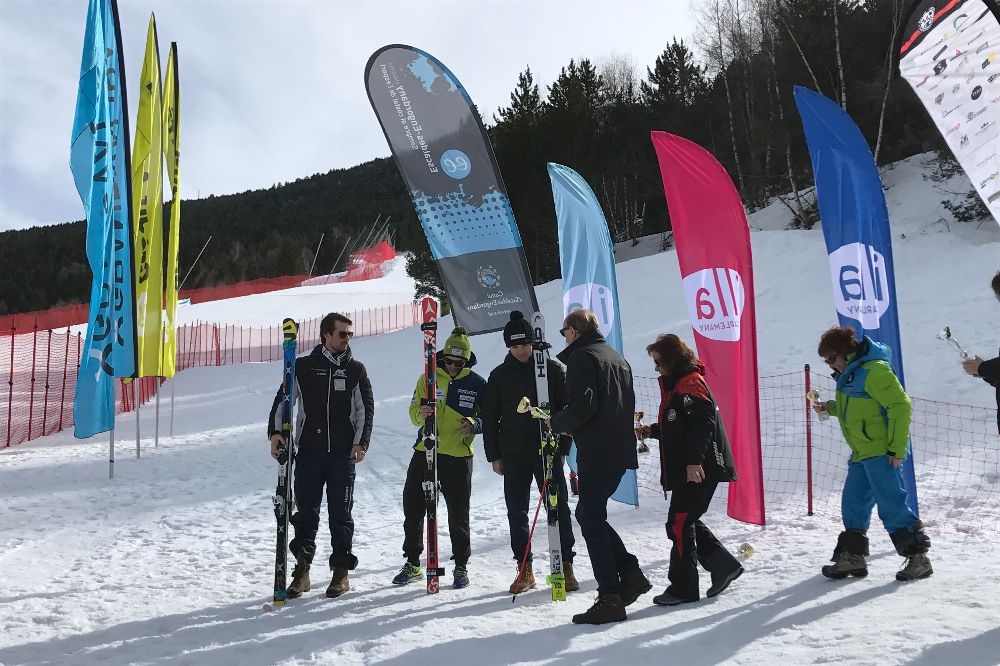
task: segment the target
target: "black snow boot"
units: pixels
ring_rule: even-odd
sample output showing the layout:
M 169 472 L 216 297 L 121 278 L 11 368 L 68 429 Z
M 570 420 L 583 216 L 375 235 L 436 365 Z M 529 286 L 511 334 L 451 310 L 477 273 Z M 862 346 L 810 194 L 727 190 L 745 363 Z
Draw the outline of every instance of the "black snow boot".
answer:
M 890 535 L 898 553 L 902 556 L 907 558 L 905 565 L 895 576 L 897 581 L 908 581 L 926 578 L 933 574 L 933 569 L 927 554 L 931 544 L 928 536 L 924 533 L 921 521 L 917 520 L 912 530 L 902 529 L 896 530 Z
M 635 602 L 639 597 L 652 589 L 652 585 L 648 579 L 640 569 L 636 569 L 621 574 L 620 579 L 621 590 L 620 597 L 624 606 L 628 606 Z
M 712 583 L 706 593 L 706 597 L 713 597 L 723 592 L 735 580 L 744 573 L 744 569 L 740 562 L 727 550 L 720 547 L 700 564 L 710 572 Z
M 833 579 L 842 579 L 849 576 L 864 577 L 868 575 L 867 563 L 865 558 L 869 553 L 869 545 L 867 536 L 862 530 L 851 529 L 843 532 L 839 535 L 832 559 L 833 565 L 822 566 L 822 573 L 825 577 Z
M 599 594 L 593 606 L 585 612 L 572 617 L 573 624 L 587 624 L 598 625 L 627 620 L 627 615 L 620 595 L 610 594 Z

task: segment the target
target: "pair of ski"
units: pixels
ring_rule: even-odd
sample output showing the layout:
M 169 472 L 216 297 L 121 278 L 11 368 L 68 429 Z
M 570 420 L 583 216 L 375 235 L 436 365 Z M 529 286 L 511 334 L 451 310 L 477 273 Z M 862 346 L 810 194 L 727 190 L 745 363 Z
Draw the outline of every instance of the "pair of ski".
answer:
M 543 462 L 543 483 L 540 501 L 544 501 L 546 505 L 550 571 L 545 580 L 551 585 L 551 596 L 553 601 L 566 601 L 566 594 L 559 524 L 559 484 L 554 478 L 555 463 L 559 454 L 558 439 L 549 426 L 549 419 L 551 415 L 548 379 L 548 364 L 550 344 L 545 341 L 545 330 L 544 317 L 541 312 L 535 312 L 531 318 L 535 341 L 533 354 L 535 371 L 537 405 L 532 405 L 528 397 L 523 397 L 516 411 L 528 414 L 539 420 L 540 434 L 540 451 Z M 519 580 L 526 562 L 522 562 L 518 576 Z
M 285 605 L 287 598 L 287 587 L 286 583 L 289 521 L 293 500 L 292 472 L 294 461 L 293 426 L 293 416 L 295 377 L 295 363 L 297 348 L 297 336 L 298 326 L 294 320 L 287 318 L 282 323 L 283 337 L 283 371 L 281 411 L 281 432 L 284 442 L 278 451 L 279 472 L 276 490 L 272 500 L 277 525 L 276 554 L 274 569 L 274 586 L 272 603 L 263 605 L 266 612 Z
M 438 497 L 436 403 L 437 399 L 436 372 L 438 300 L 426 296 L 420 304 L 425 362 L 425 395 L 420 404 L 432 407 L 432 413 L 426 417 L 423 428 L 423 442 L 426 455 L 425 478 L 422 485 L 426 504 L 427 556 L 426 566 L 427 592 L 433 594 L 439 592 L 439 577 L 445 573 L 439 562 L 437 526 L 437 501 Z M 533 408 L 532 415 L 540 418 L 541 447 L 545 470 L 543 493 L 547 508 L 550 566 L 552 571 L 546 580 L 552 585 L 552 600 L 565 600 L 566 596 L 558 520 L 559 501 L 558 484 L 553 481 L 553 472 L 558 449 L 557 439 L 547 425 L 549 400 L 547 366 L 549 345 L 544 341 L 544 317 L 539 311 L 531 318 L 536 340 L 534 354 L 538 406 Z

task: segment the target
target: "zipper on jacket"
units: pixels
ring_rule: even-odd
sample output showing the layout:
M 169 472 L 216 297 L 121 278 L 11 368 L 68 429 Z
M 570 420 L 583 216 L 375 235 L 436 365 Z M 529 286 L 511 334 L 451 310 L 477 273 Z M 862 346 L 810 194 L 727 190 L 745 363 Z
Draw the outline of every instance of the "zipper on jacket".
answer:
M 328 394 L 326 404 L 326 410 L 328 442 L 328 454 L 332 452 L 330 415 L 330 404 L 332 397 L 332 384 L 333 368 L 331 367 L 328 373 Z

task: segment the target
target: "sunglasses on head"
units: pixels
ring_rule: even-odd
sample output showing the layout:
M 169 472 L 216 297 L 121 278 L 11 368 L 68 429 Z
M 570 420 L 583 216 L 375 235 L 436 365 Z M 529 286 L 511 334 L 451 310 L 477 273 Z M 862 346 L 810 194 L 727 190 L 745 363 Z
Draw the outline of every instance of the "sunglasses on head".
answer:
M 442 361 L 443 365 L 453 367 L 463 368 L 466 364 L 466 359 L 456 359 L 445 357 Z

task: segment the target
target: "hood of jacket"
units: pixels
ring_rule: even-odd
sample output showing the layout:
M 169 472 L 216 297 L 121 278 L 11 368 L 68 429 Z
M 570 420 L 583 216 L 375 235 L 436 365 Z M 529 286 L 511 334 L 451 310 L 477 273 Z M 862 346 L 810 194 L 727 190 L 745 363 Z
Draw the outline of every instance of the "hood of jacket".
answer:
M 847 364 L 843 372 L 839 373 L 835 372 L 831 374 L 838 382 L 838 386 L 840 386 L 842 377 L 849 377 L 853 372 L 866 363 L 874 361 L 883 361 L 891 366 L 892 353 L 890 348 L 883 343 L 872 340 L 869 336 L 864 336 L 859 346 L 858 350 L 853 356 L 848 358 Z

